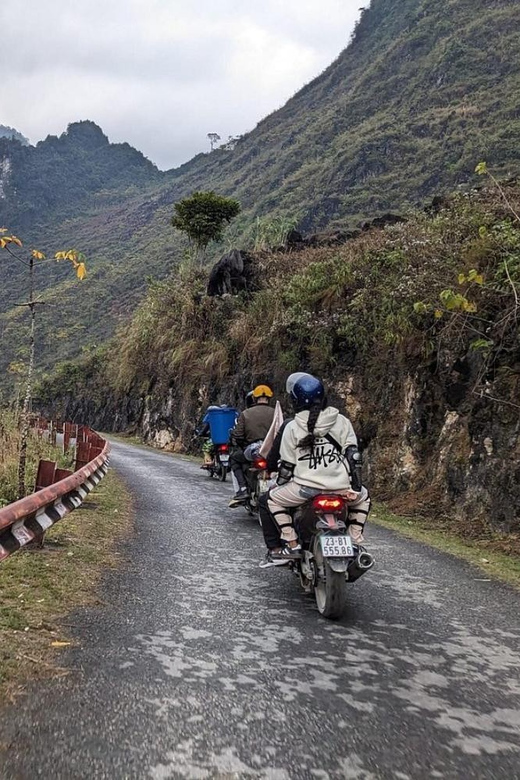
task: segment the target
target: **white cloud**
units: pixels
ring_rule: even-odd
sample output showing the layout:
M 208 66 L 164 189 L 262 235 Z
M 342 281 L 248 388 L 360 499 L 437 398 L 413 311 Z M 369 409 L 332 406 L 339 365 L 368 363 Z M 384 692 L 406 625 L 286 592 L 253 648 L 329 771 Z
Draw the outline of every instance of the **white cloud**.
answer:
M 206 132 L 216 131 L 224 138 L 250 130 L 263 116 L 279 107 L 298 89 L 324 69 L 347 44 L 359 11 L 359 0 L 254 0 L 190 0 L 101 0 L 77 0 L 70 4 L 57 0 L 1 0 L 0 24 L 4 32 L 0 54 L 2 81 L 2 112 L 0 122 L 14 126 L 35 142 L 50 134 L 60 134 L 69 122 L 87 118 L 99 123 L 112 141 L 127 141 L 142 151 L 162 168 L 176 166 L 206 147 Z

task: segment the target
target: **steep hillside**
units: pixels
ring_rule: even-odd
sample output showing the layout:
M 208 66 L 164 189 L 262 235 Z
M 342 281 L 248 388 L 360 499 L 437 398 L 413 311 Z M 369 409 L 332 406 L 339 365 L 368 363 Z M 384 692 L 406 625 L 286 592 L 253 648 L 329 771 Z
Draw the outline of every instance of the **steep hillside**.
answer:
M 446 509 L 450 524 L 456 517 L 464 533 L 487 538 L 494 532 L 520 532 L 520 429 L 519 425 L 520 369 L 519 313 L 520 262 L 520 187 L 511 185 L 501 192 L 495 187 L 448 199 L 442 206 L 413 216 L 407 223 L 365 232 L 343 245 L 256 256 L 258 291 L 247 296 L 205 297 L 203 274 L 154 283 L 130 323 L 122 328 L 109 346 L 76 364 L 66 364 L 40 388 L 39 399 L 48 410 L 104 428 L 139 429 L 148 440 L 179 449 L 190 445 L 195 425 L 207 403 L 243 403 L 245 392 L 259 382 L 268 381 L 284 401 L 283 388 L 288 372 L 307 369 L 325 377 L 331 396 L 353 418 L 366 448 L 371 487 L 378 498 L 399 499 L 401 509 L 431 513 L 438 519 Z
M 306 230 L 345 225 L 390 210 L 402 210 L 470 181 L 477 161 L 484 158 L 502 175 L 519 172 L 520 118 L 520 7 L 517 0 L 377 0 L 364 12 L 351 44 L 321 76 L 302 89 L 294 98 L 240 140 L 233 151 L 221 149 L 197 157 L 179 169 L 163 174 L 127 145 L 109 145 L 99 128 L 83 122 L 58 139 L 49 139 L 35 148 L 0 139 L 0 221 L 45 249 L 74 245 L 88 253 L 90 273 L 80 295 L 60 267 L 41 277 L 42 286 L 61 284 L 55 294 L 60 304 L 44 313 L 46 325 L 39 339 L 45 365 L 78 351 L 78 346 L 105 338 L 141 295 L 146 275 L 165 276 L 180 259 L 180 245 L 169 225 L 173 201 L 196 189 L 211 189 L 237 197 L 244 206 L 234 234 L 244 241 L 252 240 L 257 217 L 285 216 Z M 13 308 L 23 282 L 11 266 L 0 296 L 2 350 L 0 371 L 17 355 L 24 333 L 23 315 Z M 51 333 L 52 327 L 62 335 L 58 341 Z
M 520 8 L 515 0 L 374 0 L 370 9 L 364 12 L 352 43 L 326 72 L 302 90 L 286 106 L 260 123 L 256 129 L 239 143 L 233 153 L 218 151 L 208 158 L 199 158 L 180 170 L 173 192 L 200 186 L 217 186 L 235 194 L 257 215 L 282 211 L 299 217 L 302 229 L 308 230 L 362 218 L 369 214 L 413 206 L 440 190 L 451 190 L 470 179 L 477 161 L 483 157 L 506 172 L 519 170 L 517 149 L 520 136 L 518 93 L 520 86 Z

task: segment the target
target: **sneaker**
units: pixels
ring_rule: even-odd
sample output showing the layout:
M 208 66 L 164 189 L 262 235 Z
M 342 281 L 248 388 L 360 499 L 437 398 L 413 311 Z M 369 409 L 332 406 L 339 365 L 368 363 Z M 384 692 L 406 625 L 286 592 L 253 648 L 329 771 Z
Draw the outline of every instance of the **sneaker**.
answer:
M 273 559 L 277 560 L 281 560 L 285 562 L 292 560 L 296 560 L 301 559 L 302 555 L 302 550 L 301 545 L 298 544 L 296 547 L 291 547 L 287 544 L 279 553 L 271 553 Z
M 273 557 L 272 551 L 267 551 L 266 556 L 262 560 L 259 565 L 260 568 L 267 568 L 287 565 L 288 561 L 287 560 Z
M 247 488 L 240 488 L 237 492 L 233 497 L 229 503 L 229 507 L 232 508 L 239 506 L 243 504 L 248 500 L 249 496 L 249 492 Z

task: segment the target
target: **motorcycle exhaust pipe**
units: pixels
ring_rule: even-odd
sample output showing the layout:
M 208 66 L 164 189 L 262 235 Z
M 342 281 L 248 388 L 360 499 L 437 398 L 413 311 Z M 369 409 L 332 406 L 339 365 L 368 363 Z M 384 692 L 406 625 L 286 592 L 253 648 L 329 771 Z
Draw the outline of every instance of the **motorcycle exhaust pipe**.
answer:
M 351 561 L 347 569 L 348 579 L 349 582 L 357 580 L 360 577 L 374 566 L 375 561 L 372 555 L 366 551 L 361 551 L 355 559 Z

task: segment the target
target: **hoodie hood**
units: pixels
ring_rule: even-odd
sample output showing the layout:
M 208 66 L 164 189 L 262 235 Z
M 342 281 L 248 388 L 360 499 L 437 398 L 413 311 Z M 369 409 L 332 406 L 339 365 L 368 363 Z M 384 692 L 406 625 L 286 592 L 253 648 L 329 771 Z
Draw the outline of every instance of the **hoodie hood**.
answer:
M 339 410 L 333 407 L 327 407 L 326 409 L 320 412 L 314 431 L 316 436 L 323 436 L 330 432 L 337 421 L 339 414 Z M 302 435 L 304 436 L 308 434 L 307 424 L 309 415 L 309 411 L 306 410 L 298 413 L 295 417 L 295 421 L 299 431 L 301 431 Z

